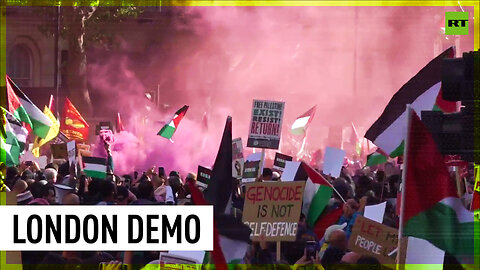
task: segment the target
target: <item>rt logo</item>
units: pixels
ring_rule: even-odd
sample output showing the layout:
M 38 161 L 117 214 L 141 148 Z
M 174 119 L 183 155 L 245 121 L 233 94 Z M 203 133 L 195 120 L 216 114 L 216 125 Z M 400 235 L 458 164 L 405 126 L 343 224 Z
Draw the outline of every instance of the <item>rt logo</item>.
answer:
M 468 35 L 469 28 L 468 21 L 469 19 L 468 12 L 446 12 L 445 15 L 445 34 L 448 35 Z

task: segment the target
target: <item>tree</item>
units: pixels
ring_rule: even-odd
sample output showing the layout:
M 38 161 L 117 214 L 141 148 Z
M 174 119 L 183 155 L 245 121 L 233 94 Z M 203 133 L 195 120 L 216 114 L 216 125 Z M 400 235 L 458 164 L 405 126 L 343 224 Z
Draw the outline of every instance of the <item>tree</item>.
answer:
M 87 0 L 85 1 L 60 1 L 60 14 L 59 21 L 61 29 L 60 35 L 67 44 L 68 50 L 68 60 L 65 67 L 65 83 L 68 89 L 69 96 L 77 108 L 83 113 L 87 115 L 91 115 L 93 111 L 91 103 L 89 91 L 87 87 L 87 63 L 86 48 L 99 43 L 110 45 L 113 38 L 108 32 L 102 31 L 101 24 L 117 23 L 139 15 L 143 9 L 132 6 L 121 7 L 101 6 L 103 1 L 95 1 Z M 57 7 L 42 7 L 44 15 L 51 18 L 57 15 Z M 40 31 L 47 35 L 51 35 L 55 33 L 56 29 L 52 28 L 52 24 L 40 25 Z

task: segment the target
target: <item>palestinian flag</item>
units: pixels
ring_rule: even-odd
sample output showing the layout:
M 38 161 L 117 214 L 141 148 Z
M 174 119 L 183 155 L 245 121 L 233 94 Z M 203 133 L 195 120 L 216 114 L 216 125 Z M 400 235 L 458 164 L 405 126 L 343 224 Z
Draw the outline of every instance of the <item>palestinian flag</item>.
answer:
M 84 166 L 83 170 L 84 170 L 86 176 L 88 176 L 94 178 L 105 179 L 107 175 L 107 159 L 103 158 L 93 157 L 85 157 L 85 155 L 82 159 Z
M 455 182 L 450 177 L 443 157 L 439 152 L 432 136 L 414 111 L 412 116 L 408 140 L 408 154 L 406 162 L 406 176 L 404 189 L 405 195 L 403 216 L 404 220 L 404 236 L 412 236 L 427 240 L 437 247 L 456 257 L 461 262 L 466 262 L 465 258 L 473 258 L 474 252 L 474 224 L 473 213 L 466 209 L 457 194 Z
M 318 239 L 322 239 L 324 237 L 326 229 L 330 226 L 336 224 L 339 220 L 340 218 L 343 214 L 343 204 L 338 207 L 328 212 L 326 212 L 322 213 L 315 224 L 315 225 L 313 229 L 315 234 L 317 235 Z
M 32 126 L 32 124 L 27 112 L 26 111 L 19 99 L 15 93 L 14 88 L 18 90 L 18 88 L 8 76 L 7 74 L 6 76 L 6 82 L 8 106 L 8 111 L 15 116 L 18 120 L 31 126 Z
M 370 140 L 376 145 L 392 157 L 403 155 L 403 143 L 406 133 L 406 124 L 407 120 L 406 109 L 406 104 L 411 104 L 411 106 L 418 114 L 423 110 L 433 110 L 435 105 L 438 104 L 439 95 L 441 87 L 442 63 L 444 58 L 453 58 L 455 49 L 451 47 L 431 61 L 403 86 L 400 89 L 392 98 L 381 115 L 371 127 L 366 131 L 365 137 Z
M 381 164 L 386 163 L 388 159 L 388 157 L 377 151 L 375 151 L 367 156 L 367 162 L 365 166 L 373 166 Z
M 304 192 L 302 211 L 307 217 L 307 224 L 311 227 L 313 227 L 327 205 L 334 191 L 333 186 L 318 172 L 303 162 L 291 162 L 287 161 L 281 180 L 286 181 L 306 181 Z
M 176 130 L 177 129 L 180 122 L 183 118 L 188 110 L 189 106 L 185 105 L 183 107 L 176 112 L 171 121 L 162 128 L 157 134 L 165 138 L 170 139 L 171 139 Z
M 316 104 L 315 106 L 297 118 L 292 125 L 291 130 L 290 130 L 292 134 L 297 135 L 304 135 L 309 124 L 312 120 L 315 114 L 316 110 Z
M 209 254 L 207 253 L 204 263 L 209 264 L 210 254 L 215 265 L 215 269 L 228 269 L 227 263 L 232 264 L 237 264 L 242 261 L 251 243 L 250 239 L 251 229 L 231 215 L 226 215 L 223 213 L 216 211 L 214 219 L 214 246 L 213 251 Z M 191 182 L 188 183 L 192 196 L 192 202 L 196 205 L 208 205 L 208 203 L 203 196 L 199 189 Z
M 5 129 L 5 134 L 7 139 L 11 139 L 15 138 L 18 144 L 19 148 L 19 153 L 21 154 L 24 152 L 26 141 L 28 134 L 28 130 L 25 128 L 23 126 L 12 114 L 2 107 L 1 109 L 5 115 L 8 124 L 8 128 Z
M 14 133 L 14 131 L 6 117 L 6 115 L 2 113 L 2 123 L 4 126 L 4 130 L 5 134 L 2 134 L 1 143 L 1 150 L 0 154 L 2 158 L 5 156 L 5 162 L 7 166 L 13 166 L 19 164 L 19 159 L 20 153 L 24 150 L 21 150 L 18 140 Z
M 8 76 L 6 76 L 7 82 L 7 88 L 8 96 L 13 98 L 13 93 L 18 99 L 11 102 L 9 101 L 9 106 L 12 105 L 9 109 L 11 112 L 14 111 L 14 115 L 18 112 L 18 117 L 17 117 L 20 121 L 30 125 L 34 133 L 38 136 L 42 138 L 46 137 L 48 133 L 50 128 L 53 124 L 47 116 L 25 95 L 14 83 Z M 29 120 L 26 119 L 24 113 L 25 111 L 28 115 Z

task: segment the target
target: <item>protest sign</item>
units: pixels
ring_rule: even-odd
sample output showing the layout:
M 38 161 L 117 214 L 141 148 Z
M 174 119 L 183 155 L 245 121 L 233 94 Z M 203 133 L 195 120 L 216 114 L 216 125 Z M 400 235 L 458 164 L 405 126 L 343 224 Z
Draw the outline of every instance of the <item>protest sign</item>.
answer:
M 99 122 L 98 126 L 97 124 L 96 127 L 96 131 L 95 135 L 99 135 L 101 130 L 113 130 L 113 126 L 111 122 Z
M 68 158 L 67 145 L 66 143 L 63 143 L 59 144 L 52 144 L 50 145 L 51 149 L 51 152 L 54 159 L 66 159 Z
M 243 151 L 243 147 L 241 138 L 237 138 L 232 140 L 232 176 L 235 178 L 241 178 L 242 176 L 244 161 Z
M 242 182 L 246 183 L 255 181 L 259 173 L 261 161 L 248 161 L 244 163 L 244 168 L 242 178 Z
M 250 183 L 246 184 L 245 195 L 245 201 L 243 215 L 243 222 L 252 229 L 251 240 L 259 240 L 263 234 L 266 241 L 296 241 L 297 227 L 301 210 L 305 182 L 301 181 L 295 181 L 293 182 L 264 182 Z
M 293 159 L 293 157 L 277 152 L 275 155 L 274 163 L 273 165 L 273 169 L 279 172 L 283 172 L 286 165 L 286 161 L 292 161 Z
M 346 153 L 344 150 L 336 148 L 331 147 L 327 147 L 325 151 L 324 161 L 323 168 L 323 173 L 326 175 L 330 174 L 333 177 L 339 177 Z
M 379 223 L 383 223 L 383 220 L 386 207 L 386 202 L 384 202 L 379 204 L 368 206 L 366 206 L 364 212 L 364 217 L 365 217 L 371 220 L 375 221 Z
M 358 216 L 353 227 L 351 236 L 350 236 L 348 248 L 352 251 L 364 255 L 372 256 L 378 259 L 381 264 L 396 264 L 396 252 L 393 252 L 397 249 L 398 241 L 398 230 L 373 221 L 361 216 Z
M 75 141 L 71 141 L 67 143 L 67 148 L 68 158 L 69 164 L 76 164 L 76 145 Z
M 280 140 L 285 102 L 254 100 L 252 110 L 252 117 L 249 130 L 249 134 L 247 142 L 247 147 L 274 149 L 278 149 Z
M 188 258 L 195 261 L 199 264 L 200 264 L 203 262 L 205 255 L 205 251 L 169 251 L 168 254 L 171 255 L 176 255 L 181 256 L 185 258 Z
M 159 262 L 160 260 L 160 265 L 159 269 L 185 270 L 195 270 L 201 262 L 197 262 L 197 261 L 191 258 L 186 257 L 175 254 L 161 252 L 160 255 Z
M 210 181 L 212 170 L 208 168 L 202 166 L 198 166 L 197 179 L 197 185 L 202 187 L 205 188 L 207 187 Z

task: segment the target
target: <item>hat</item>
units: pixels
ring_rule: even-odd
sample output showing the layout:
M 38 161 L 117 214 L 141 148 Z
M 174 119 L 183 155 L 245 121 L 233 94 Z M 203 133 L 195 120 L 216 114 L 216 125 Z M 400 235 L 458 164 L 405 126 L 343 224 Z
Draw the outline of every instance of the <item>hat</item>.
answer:
M 280 178 L 280 174 L 279 173 L 275 171 L 276 172 L 273 172 L 272 176 L 272 180 L 279 180 Z
M 60 184 L 54 184 L 55 191 L 56 195 L 56 202 L 60 204 L 62 204 L 63 198 L 65 195 L 73 191 L 73 189 L 72 187 Z
M 33 199 L 33 197 L 30 191 L 27 191 L 16 195 L 17 203 L 18 204 L 26 204 Z
M 328 227 L 325 231 L 324 238 L 327 243 L 329 240 L 329 238 L 332 232 L 339 230 L 343 230 L 347 225 L 346 221 L 345 223 L 344 223 L 340 225 L 332 225 Z

